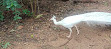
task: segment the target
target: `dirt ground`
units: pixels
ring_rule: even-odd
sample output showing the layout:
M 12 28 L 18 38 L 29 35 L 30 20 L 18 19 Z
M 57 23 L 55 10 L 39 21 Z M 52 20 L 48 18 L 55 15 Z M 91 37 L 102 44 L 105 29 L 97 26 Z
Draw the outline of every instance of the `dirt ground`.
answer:
M 40 13 L 44 14 L 44 16 L 39 19 L 33 19 L 33 18 L 22 20 L 22 21 L 18 23 L 14 22 L 8 23 L 11 21 L 7 22 L 1 22 L 0 27 L 0 41 L 6 41 L 11 43 L 11 45 L 6 49 L 111 49 L 111 31 L 110 27 L 103 27 L 99 26 L 91 27 L 87 25 L 87 24 L 83 22 L 77 25 L 80 31 L 80 33 L 78 36 L 75 28 L 75 27 L 72 28 L 73 30 L 72 36 L 69 38 L 65 37 L 69 34 L 69 30 L 61 26 L 58 26 L 54 25 L 52 21 L 50 21 L 50 19 L 52 15 L 56 15 L 58 21 L 70 15 L 74 15 L 88 12 L 96 11 L 107 12 L 111 12 L 111 0 L 97 0 L 100 2 L 96 3 L 80 3 L 72 4 L 68 1 L 65 2 L 61 1 L 44 1 L 46 2 L 42 1 L 40 3 Z

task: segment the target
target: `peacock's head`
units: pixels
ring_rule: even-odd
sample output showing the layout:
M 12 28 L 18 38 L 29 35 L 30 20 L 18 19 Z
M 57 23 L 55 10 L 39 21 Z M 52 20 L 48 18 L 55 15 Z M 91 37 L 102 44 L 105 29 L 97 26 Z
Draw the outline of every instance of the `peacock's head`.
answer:
M 49 20 L 53 20 L 57 17 L 53 15 L 53 17 Z

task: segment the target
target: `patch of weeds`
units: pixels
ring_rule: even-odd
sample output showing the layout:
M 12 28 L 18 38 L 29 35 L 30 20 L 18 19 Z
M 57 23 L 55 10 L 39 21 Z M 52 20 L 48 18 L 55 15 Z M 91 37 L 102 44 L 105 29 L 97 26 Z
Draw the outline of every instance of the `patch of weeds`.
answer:
M 108 2 L 104 2 L 104 5 L 107 6 L 109 5 Z
M 24 15 L 25 14 L 29 16 L 32 16 L 34 14 L 27 9 L 23 9 L 22 11 Z
M 11 42 L 1 42 L 0 45 L 3 49 L 9 48 L 7 47 L 11 45 L 10 43 Z
M 20 1 L 14 0 L 0 0 L 0 8 L 1 6 L 0 11 L 0 21 L 3 21 L 6 16 L 8 17 L 9 15 L 14 15 L 13 20 L 15 20 L 15 21 L 23 18 L 19 16 L 21 16 L 21 15 L 25 14 L 29 16 L 30 16 L 34 15 L 27 9 L 23 9 L 22 11 L 18 9 L 22 9 L 22 5 L 18 3 Z M 10 14 L 7 12 L 12 12 Z M 12 13 L 13 13 L 14 14 L 12 14 Z
M 2 11 L 0 11 L 0 21 L 3 21 L 4 17 Z
M 64 48 L 65 49 L 69 49 L 66 44 Z
M 21 15 L 20 11 L 16 10 L 16 11 L 12 13 L 15 14 L 14 19 L 15 20 L 21 19 L 23 18 L 19 16 Z

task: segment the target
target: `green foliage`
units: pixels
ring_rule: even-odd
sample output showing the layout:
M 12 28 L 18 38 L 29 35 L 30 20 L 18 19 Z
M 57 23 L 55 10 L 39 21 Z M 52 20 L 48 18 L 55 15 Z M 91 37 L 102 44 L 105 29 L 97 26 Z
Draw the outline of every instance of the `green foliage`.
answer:
M 22 9 L 23 14 L 25 14 L 29 16 L 32 16 L 32 14 L 28 9 L 24 9 L 23 11 Z
M 2 14 L 2 12 L 0 12 L 0 20 L 3 21 L 4 17 Z
M 14 12 L 12 13 L 16 15 L 21 15 L 21 12 L 17 10 Z
M 3 5 L 6 6 L 7 9 L 11 9 L 13 11 L 17 9 L 15 8 L 21 8 L 21 5 L 16 2 L 18 1 L 14 0 L 3 0 Z
M 17 1 L 18 0 L 0 0 L 0 12 L 1 10 L 0 15 L 0 21 L 3 21 L 4 17 L 4 15 L 3 15 L 5 11 L 12 11 L 14 15 L 13 19 L 14 17 L 13 21 L 14 20 L 22 19 L 22 17 L 20 17 L 20 15 L 25 14 L 29 16 L 32 16 L 32 13 L 27 9 L 21 10 L 23 11 L 17 10 L 22 7 Z M 10 15 L 12 15 L 11 13 Z M 5 15 L 6 15 L 6 14 L 5 13 Z
M 0 15 L 0 20 L 3 21 L 4 17 L 3 15 Z
M 14 18 L 14 20 L 22 19 L 23 18 L 18 16 L 20 15 L 15 15 Z
M 23 19 L 20 17 L 18 17 L 22 14 L 16 9 L 23 7 L 19 4 L 18 3 L 16 0 L 1 0 L 0 3 L 0 8 L 1 6 L 0 11 L 3 11 L 1 12 L 0 13 L 0 20 L 3 21 L 4 17 L 2 14 L 3 12 L 8 11 L 13 11 L 13 13 L 15 16 L 14 15 L 14 20 Z M 10 15 L 11 15 L 11 14 L 10 13 Z
M 20 11 L 15 10 L 17 11 L 13 12 L 14 15 L 15 13 L 14 20 L 22 19 L 23 18 L 19 16 L 21 15 Z
M 0 45 L 2 48 L 6 48 L 11 45 L 9 42 L 1 42 Z

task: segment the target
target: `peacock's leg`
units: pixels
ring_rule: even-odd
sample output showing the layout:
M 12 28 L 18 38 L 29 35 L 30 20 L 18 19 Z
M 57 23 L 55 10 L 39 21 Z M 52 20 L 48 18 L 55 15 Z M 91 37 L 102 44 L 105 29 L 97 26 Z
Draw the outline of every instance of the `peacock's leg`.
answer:
M 77 36 L 79 33 L 79 31 L 76 25 L 75 25 L 77 32 Z
M 67 37 L 69 38 L 71 36 L 72 30 L 71 28 L 68 28 L 70 32 L 70 33 Z

